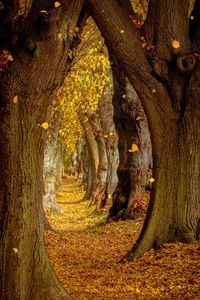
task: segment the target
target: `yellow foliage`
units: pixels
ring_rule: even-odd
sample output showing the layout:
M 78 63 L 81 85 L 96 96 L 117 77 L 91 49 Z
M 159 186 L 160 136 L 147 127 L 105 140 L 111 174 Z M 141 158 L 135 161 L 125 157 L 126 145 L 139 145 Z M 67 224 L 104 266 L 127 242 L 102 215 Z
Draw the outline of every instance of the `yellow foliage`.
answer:
M 48 129 L 49 125 L 47 122 L 43 122 L 40 126 L 45 129 Z
M 155 180 L 152 176 L 149 180 L 149 182 L 153 183 Z
M 61 3 L 57 1 L 54 3 L 54 7 L 57 8 L 61 6 Z
M 173 48 L 177 49 L 180 48 L 180 42 L 177 40 L 173 40 L 171 43 Z
M 132 144 L 131 147 L 132 148 L 127 151 L 131 152 L 137 152 L 139 149 L 137 145 L 136 144 Z
M 16 104 L 18 103 L 18 96 L 17 95 L 13 97 L 13 103 Z

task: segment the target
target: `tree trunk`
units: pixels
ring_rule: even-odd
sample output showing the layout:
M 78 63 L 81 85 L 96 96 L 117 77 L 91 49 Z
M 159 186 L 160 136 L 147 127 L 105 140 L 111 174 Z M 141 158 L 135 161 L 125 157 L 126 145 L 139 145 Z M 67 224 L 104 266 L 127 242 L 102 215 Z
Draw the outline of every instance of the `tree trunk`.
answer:
M 103 134 L 102 128 L 100 122 L 99 112 L 92 112 L 88 111 L 87 114 L 88 120 L 90 124 L 94 136 L 96 141 L 98 152 L 98 159 L 99 163 L 96 178 L 95 184 L 93 188 L 91 200 L 90 206 L 91 205 L 95 204 L 97 209 L 101 206 L 101 202 L 106 198 L 106 190 L 107 168 L 107 157 L 105 141 Z
M 4 300 L 53 299 L 57 300 L 70 298 L 60 283 L 49 262 L 44 245 L 42 219 L 42 194 L 43 190 L 42 179 L 44 144 L 46 137 L 45 129 L 40 125 L 46 121 L 47 109 L 52 96 L 62 82 L 68 63 L 66 58 L 73 38 L 67 35 L 68 29 L 66 25 L 66 16 L 70 17 L 70 27 L 72 31 L 75 29 L 81 8 L 82 2 L 78 0 L 72 3 L 68 1 L 59 9 L 63 12 L 56 18 L 54 9 L 49 13 L 48 26 L 41 27 L 38 34 L 40 10 L 45 8 L 44 3 L 34 2 L 28 18 L 21 25 L 26 29 L 19 27 L 14 40 L 15 21 L 19 18 L 11 18 L 12 26 L 7 28 L 10 15 L 3 16 L 0 21 L 4 29 L 0 34 L 7 32 L 2 46 L 12 52 L 14 60 L 5 73 L 1 73 L 0 90 L 0 120 L 1 124 L 0 131 L 1 138 L 0 145 L 0 183 L 0 279 L 0 298 Z M 58 41 L 57 36 L 60 29 L 65 37 Z M 5 14 L 7 11 L 7 5 L 13 5 L 11 1 L 5 4 Z M 9 38 L 13 38 L 12 42 Z
M 115 92 L 113 98 L 113 102 L 115 110 L 114 119 L 119 137 L 119 149 L 120 163 L 118 169 L 118 177 L 119 179 L 117 188 L 113 196 L 113 203 L 109 213 L 109 218 L 113 218 L 117 219 L 122 218 L 127 218 L 134 219 L 145 212 L 144 208 L 142 208 L 142 202 L 146 189 L 149 184 L 148 180 L 151 176 L 152 160 L 151 143 L 147 121 L 142 105 L 137 94 L 124 74 L 115 58 L 112 56 L 112 63 L 114 83 L 114 88 Z M 133 143 L 138 146 L 139 150 L 133 153 L 129 152 Z
M 117 171 L 119 160 L 118 141 L 118 137 L 115 126 L 113 118 L 114 114 L 114 110 L 112 102 L 113 96 L 113 87 L 108 84 L 105 88 L 105 93 L 99 101 L 99 111 L 102 130 L 105 138 L 105 143 L 107 155 L 107 169 L 106 188 L 106 192 L 105 197 L 99 206 L 103 207 L 107 204 L 111 205 L 112 196 L 116 188 L 118 182 Z M 113 82 L 112 74 L 110 70 L 108 74 L 111 84 Z
M 195 51 L 199 52 L 199 46 L 200 26 L 199 21 L 195 22 L 195 30 L 189 34 L 188 1 L 183 5 L 181 1 L 160 1 L 158 6 L 156 1 L 150 1 L 150 5 L 147 23 L 150 33 L 145 45 L 140 41 L 143 33 L 134 26 L 132 20 L 121 7 L 124 3 L 114 0 L 110 1 L 102 0 L 100 4 L 97 0 L 88 0 L 92 14 L 108 45 L 112 50 L 138 94 L 142 102 L 148 121 L 151 134 L 153 157 L 153 175 L 155 179 L 148 212 L 143 229 L 139 238 L 132 250 L 132 257 L 136 258 L 152 247 L 158 247 L 161 243 L 179 241 L 184 242 L 193 241 L 199 237 L 200 212 L 199 191 L 199 163 L 200 143 L 199 138 L 200 122 L 198 114 L 199 110 L 200 86 L 200 64 Z M 194 11 L 199 12 L 199 8 L 195 4 Z M 176 46 L 178 40 L 178 51 Z
M 79 118 L 85 134 L 85 138 L 88 148 L 88 167 L 87 182 L 88 186 L 86 189 L 86 193 L 84 197 L 84 200 L 89 200 L 92 196 L 92 192 L 94 188 L 97 176 L 97 174 L 99 166 L 99 161 L 98 148 L 96 140 L 94 135 L 93 130 L 88 120 L 85 120 L 84 114 L 81 112 L 79 112 Z
M 32 110 L 31 105 L 22 103 L 17 106 L 11 103 L 13 92 L 11 85 L 7 95 L 10 95 L 2 100 L 0 117 L 2 126 L 1 127 L 1 163 L 0 173 L 1 185 L 1 208 L 0 212 L 1 236 L 1 250 L 0 254 L 1 268 L 0 272 L 1 276 L 0 290 L 2 299 L 10 300 L 15 299 L 25 300 L 26 299 L 69 299 L 64 290 L 60 285 L 49 264 L 44 246 L 42 223 L 42 202 L 41 200 L 43 191 L 42 178 L 43 154 L 44 137 L 45 135 L 44 129 L 38 126 L 39 121 L 38 116 L 32 115 Z M 41 116 L 44 115 L 44 108 L 42 113 L 40 109 Z M 30 103 L 32 99 L 28 96 Z M 39 101 L 37 97 L 33 100 Z
M 56 214 L 61 214 L 62 210 L 59 205 L 56 201 L 56 197 L 55 194 L 58 188 L 61 181 L 62 176 L 61 175 L 63 171 L 63 161 L 61 145 L 58 142 L 58 132 L 55 131 L 51 136 L 51 140 L 46 143 L 44 154 L 43 176 L 44 186 L 44 191 L 43 200 L 44 210 L 47 211 L 47 210 L 51 211 Z

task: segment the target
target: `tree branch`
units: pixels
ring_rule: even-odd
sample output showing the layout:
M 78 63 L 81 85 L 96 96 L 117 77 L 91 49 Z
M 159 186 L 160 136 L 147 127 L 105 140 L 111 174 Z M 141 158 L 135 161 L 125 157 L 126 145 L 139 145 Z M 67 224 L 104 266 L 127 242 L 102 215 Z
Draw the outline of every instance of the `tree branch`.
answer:
M 97 0 L 88 0 L 91 13 L 96 23 L 104 37 L 107 45 L 112 53 L 117 59 L 121 67 L 125 72 L 131 83 L 137 92 L 142 102 L 148 121 L 151 131 L 155 133 L 156 138 L 158 141 L 165 121 L 166 114 L 170 118 L 173 114 L 172 102 L 168 92 L 167 88 L 153 77 L 151 68 L 146 57 L 145 52 L 141 45 L 141 39 L 138 30 L 134 28 L 130 20 L 124 14 L 116 0 L 101 0 L 101 2 Z M 154 144 L 156 144 L 157 140 L 153 140 Z

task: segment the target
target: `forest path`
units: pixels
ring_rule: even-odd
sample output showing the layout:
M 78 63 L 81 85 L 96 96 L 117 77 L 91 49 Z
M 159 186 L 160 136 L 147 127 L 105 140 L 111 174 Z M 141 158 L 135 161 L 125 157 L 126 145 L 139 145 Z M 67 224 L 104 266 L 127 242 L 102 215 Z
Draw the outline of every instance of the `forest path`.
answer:
M 84 194 L 82 187 L 77 185 L 75 178 L 69 177 L 64 180 L 61 192 L 58 193 L 57 200 L 64 212 L 63 215 L 57 216 L 52 214 L 48 214 L 48 218 L 53 228 L 60 231 L 61 235 L 49 231 L 45 233 L 47 247 L 50 258 L 59 277 L 69 294 L 78 300 L 99 300 L 170 299 L 200 299 L 200 243 L 185 245 L 180 244 L 172 245 L 168 244 L 156 251 L 151 250 L 135 262 L 118 263 L 119 259 L 126 254 L 135 241 L 142 224 L 142 219 L 131 221 L 122 221 L 105 224 L 106 216 L 106 211 L 100 215 L 93 213 L 94 207 L 89 207 L 89 201 L 84 201 L 80 202 Z

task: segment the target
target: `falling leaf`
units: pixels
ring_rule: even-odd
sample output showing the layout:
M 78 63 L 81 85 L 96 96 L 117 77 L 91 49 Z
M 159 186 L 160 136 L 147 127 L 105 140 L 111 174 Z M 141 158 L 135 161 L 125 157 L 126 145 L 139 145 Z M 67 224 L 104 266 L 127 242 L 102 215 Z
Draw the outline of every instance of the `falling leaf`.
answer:
M 131 147 L 132 148 L 127 151 L 131 152 L 137 152 L 139 149 L 137 145 L 136 144 L 132 144 Z
M 152 176 L 149 180 L 149 182 L 153 183 L 155 180 Z
M 152 93 L 156 93 L 158 91 L 154 88 L 150 91 L 152 91 Z
M 138 121 L 143 120 L 145 119 L 141 116 L 137 116 L 135 120 Z
M 18 103 L 18 95 L 17 95 L 13 97 L 13 103 L 16 104 Z
M 47 122 L 43 122 L 40 126 L 45 129 L 48 129 L 49 125 Z
M 112 199 L 112 195 L 110 194 L 108 194 L 108 199 Z
M 57 1 L 54 3 L 54 7 L 57 8 L 61 6 L 61 3 Z
M 48 12 L 45 10 L 41 10 L 40 13 L 43 13 L 48 15 Z
M 172 47 L 176 49 L 180 48 L 180 42 L 178 40 L 174 40 L 170 43 L 172 43 Z
M 62 39 L 62 33 L 58 33 L 58 39 Z
M 194 20 L 194 16 L 190 16 L 190 19 L 193 20 Z
M 7 58 L 9 62 L 10 60 L 12 62 L 14 60 L 11 54 L 9 54 Z
M 14 253 L 18 253 L 18 249 L 17 248 L 13 248 Z
M 124 34 L 122 33 L 126 32 L 122 29 L 120 31 L 120 33 Z

